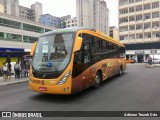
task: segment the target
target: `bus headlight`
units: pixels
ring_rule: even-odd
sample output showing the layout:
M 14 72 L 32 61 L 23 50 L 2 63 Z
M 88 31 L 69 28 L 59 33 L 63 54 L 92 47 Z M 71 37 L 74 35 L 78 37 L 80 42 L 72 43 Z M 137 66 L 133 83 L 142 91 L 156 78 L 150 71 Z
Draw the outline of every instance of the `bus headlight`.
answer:
M 68 78 L 70 74 L 70 71 L 68 71 L 65 75 L 57 84 L 60 85 L 64 84 Z

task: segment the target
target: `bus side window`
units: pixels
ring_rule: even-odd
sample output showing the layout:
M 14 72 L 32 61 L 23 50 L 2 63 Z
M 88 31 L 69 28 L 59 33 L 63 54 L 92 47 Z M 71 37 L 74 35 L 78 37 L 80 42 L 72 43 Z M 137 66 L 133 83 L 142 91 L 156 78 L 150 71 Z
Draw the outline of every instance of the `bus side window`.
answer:
M 81 64 L 82 62 L 82 51 L 77 51 L 76 53 L 75 51 L 74 63 Z
M 90 43 L 86 43 L 88 42 L 84 43 L 84 47 L 82 48 L 84 48 L 83 53 L 84 51 L 84 57 L 83 55 L 84 58 L 83 63 L 87 64 L 91 62 L 91 55 L 90 51 L 91 53 L 90 47 Z

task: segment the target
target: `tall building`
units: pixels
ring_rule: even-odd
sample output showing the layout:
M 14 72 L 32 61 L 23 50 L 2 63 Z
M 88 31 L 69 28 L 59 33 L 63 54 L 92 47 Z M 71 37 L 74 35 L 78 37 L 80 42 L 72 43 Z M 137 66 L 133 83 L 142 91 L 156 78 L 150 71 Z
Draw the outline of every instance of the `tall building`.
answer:
M 3 10 L 2 13 L 5 13 L 10 15 L 19 17 L 19 0 L 0 0 L 0 6 L 1 4 L 4 8 L 4 12 Z
M 41 16 L 43 12 L 42 9 L 42 4 L 38 2 L 36 2 L 36 3 L 31 5 L 31 9 L 33 13 L 32 12 L 34 20 L 34 21 L 39 22 Z
M 77 20 L 77 24 L 78 26 L 82 26 L 92 28 L 94 28 L 104 33 L 109 34 L 109 10 L 108 10 L 106 2 L 103 0 L 77 0 L 76 3 L 76 8 Z
M 114 39 L 119 41 L 119 31 L 117 27 L 113 26 L 109 27 L 109 36 L 113 38 L 114 38 Z
M 36 3 L 31 5 L 31 8 L 28 8 L 23 6 L 19 6 L 20 16 L 22 18 L 23 18 L 37 22 L 41 21 L 40 20 L 40 18 L 43 12 L 42 9 L 42 4 L 38 2 L 36 2 Z
M 61 26 L 61 18 L 54 16 L 53 16 L 49 14 L 43 14 L 45 15 L 41 15 L 40 22 L 41 23 L 46 25 L 55 27 L 60 28 Z
M 160 0 L 119 0 L 119 23 L 120 39 L 123 44 L 125 44 L 126 48 L 126 57 L 132 59 L 130 58 L 135 59 L 139 62 L 143 62 L 146 61 L 147 57 L 152 54 L 156 55 L 160 55 Z
M 42 14 L 42 4 L 38 2 L 35 2 L 37 3 L 31 5 L 31 8 L 29 8 L 22 6 L 19 5 L 19 0 L 0 0 L 0 12 L 8 14 L 14 16 L 19 17 L 30 20 L 34 21 L 39 22 L 40 18 Z

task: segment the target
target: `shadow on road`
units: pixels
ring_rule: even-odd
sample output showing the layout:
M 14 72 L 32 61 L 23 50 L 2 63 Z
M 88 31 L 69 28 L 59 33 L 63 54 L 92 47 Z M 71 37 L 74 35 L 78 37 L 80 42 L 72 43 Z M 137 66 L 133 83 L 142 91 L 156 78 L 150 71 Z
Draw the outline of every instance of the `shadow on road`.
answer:
M 95 94 L 93 93 L 100 93 L 100 95 L 103 91 L 104 93 L 103 88 L 108 86 L 113 82 L 117 81 L 120 77 L 124 77 L 127 73 L 123 73 L 123 75 L 122 76 L 118 76 L 118 75 L 111 78 L 110 78 L 102 83 L 100 87 L 101 88 L 95 89 L 92 87 L 91 87 L 76 94 L 68 95 L 52 95 L 48 94 L 38 93 L 30 97 L 33 100 L 44 102 L 57 103 L 61 104 L 65 103 L 64 104 L 73 102 L 77 100 L 78 98 L 79 100 L 88 99 L 86 98 Z

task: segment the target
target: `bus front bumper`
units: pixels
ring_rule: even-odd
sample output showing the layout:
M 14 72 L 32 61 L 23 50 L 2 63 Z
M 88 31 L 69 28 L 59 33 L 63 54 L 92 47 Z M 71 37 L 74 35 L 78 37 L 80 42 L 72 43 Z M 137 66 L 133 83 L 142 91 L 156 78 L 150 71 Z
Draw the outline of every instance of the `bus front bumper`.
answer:
M 29 82 L 29 87 L 32 91 L 48 94 L 71 94 L 71 87 L 65 85 L 61 85 L 49 86 L 45 86 L 32 83 Z

